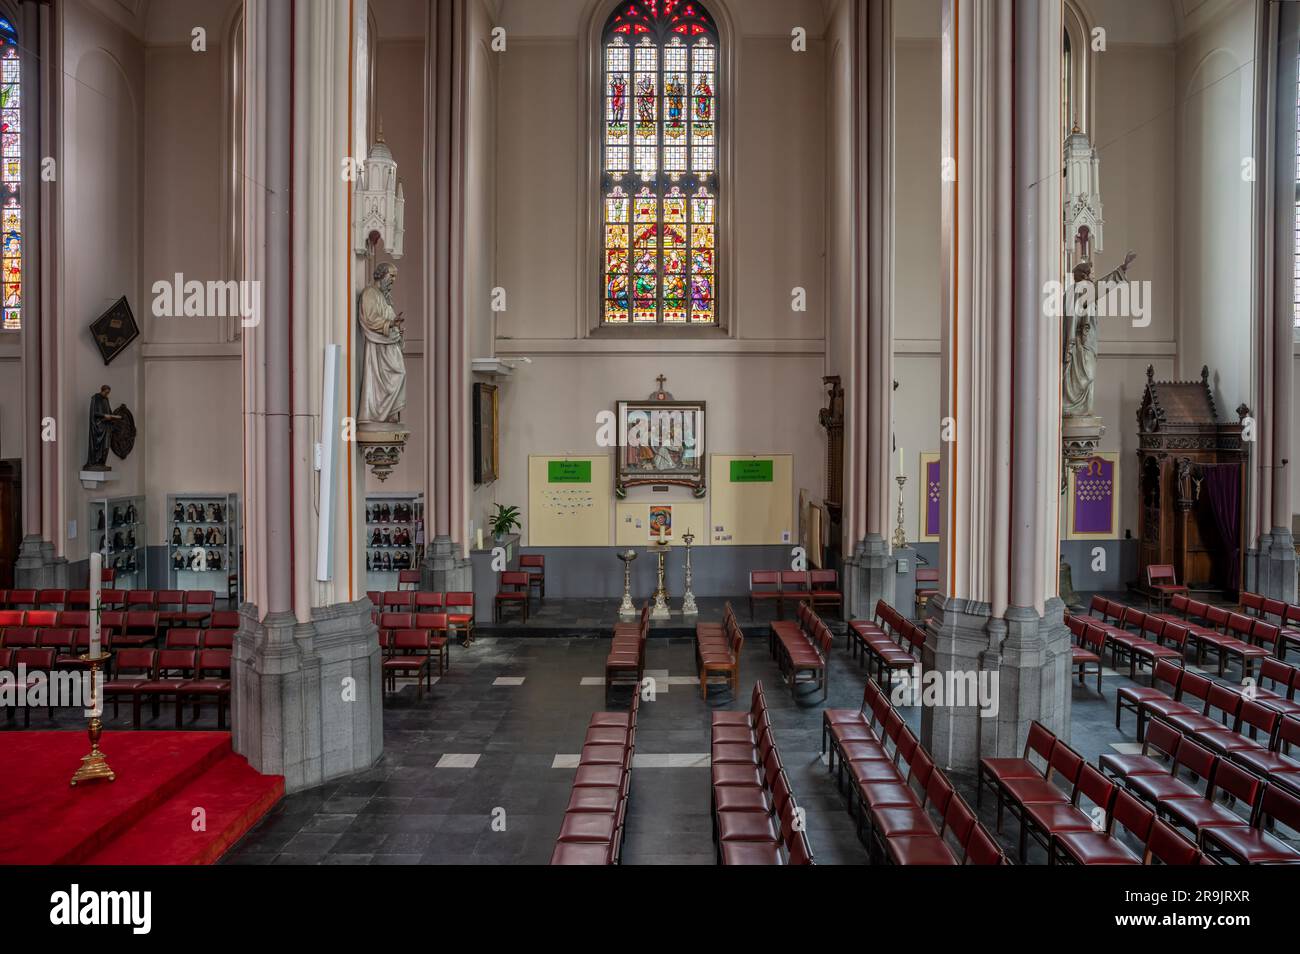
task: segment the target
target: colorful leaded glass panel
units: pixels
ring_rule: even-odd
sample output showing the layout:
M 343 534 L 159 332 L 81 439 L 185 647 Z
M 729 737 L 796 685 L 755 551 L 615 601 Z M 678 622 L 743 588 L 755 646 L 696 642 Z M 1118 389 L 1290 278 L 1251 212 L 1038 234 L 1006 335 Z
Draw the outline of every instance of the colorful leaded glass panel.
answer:
M 0 16 L 0 305 L 3 309 L 0 325 L 5 330 L 21 329 L 23 297 L 22 276 L 21 131 L 20 64 L 16 33 L 8 20 Z
M 630 0 L 616 8 L 607 25 L 604 44 L 602 212 L 604 228 L 602 317 L 609 324 L 711 324 L 717 321 L 715 256 L 717 183 L 717 30 L 709 14 L 694 0 Z

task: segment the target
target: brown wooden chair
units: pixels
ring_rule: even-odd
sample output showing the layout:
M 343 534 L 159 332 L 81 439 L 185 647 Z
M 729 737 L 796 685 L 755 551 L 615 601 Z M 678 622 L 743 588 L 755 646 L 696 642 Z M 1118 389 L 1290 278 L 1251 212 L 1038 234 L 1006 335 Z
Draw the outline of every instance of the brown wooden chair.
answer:
M 778 617 L 782 614 L 782 597 L 779 571 L 749 571 L 749 604 L 751 620 L 754 619 L 755 601 L 776 601 Z
M 916 618 L 921 618 L 930 598 L 938 593 L 939 572 L 937 568 L 929 567 L 916 569 L 915 610 L 914 614 Z
M 519 567 L 529 573 L 531 586 L 537 587 L 539 591 L 539 600 L 544 602 L 545 596 L 545 556 L 541 554 L 521 554 L 519 560 Z
M 523 623 L 528 621 L 531 583 L 529 573 L 522 571 L 505 571 L 500 574 L 499 590 L 494 599 L 494 621 L 500 621 L 504 604 L 522 605 Z
M 1147 566 L 1146 571 L 1148 609 L 1153 595 L 1158 599 L 1159 611 L 1163 612 L 1167 600 L 1175 594 L 1188 595 L 1188 587 L 1177 583 L 1175 567 L 1170 564 L 1152 564 Z

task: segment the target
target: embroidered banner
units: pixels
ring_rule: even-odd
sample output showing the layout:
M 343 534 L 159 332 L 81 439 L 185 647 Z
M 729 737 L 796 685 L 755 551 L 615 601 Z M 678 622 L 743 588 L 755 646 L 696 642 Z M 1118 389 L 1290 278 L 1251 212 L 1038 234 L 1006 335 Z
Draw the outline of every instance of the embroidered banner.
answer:
M 927 452 L 920 455 L 920 472 L 923 476 L 923 482 L 920 488 L 921 514 L 921 527 L 920 542 L 938 542 L 940 530 L 940 483 L 941 479 L 940 458 L 939 453 Z
M 1103 453 L 1090 458 L 1083 469 L 1071 473 L 1071 537 L 1117 537 L 1118 484 L 1117 477 L 1118 465 L 1117 454 Z

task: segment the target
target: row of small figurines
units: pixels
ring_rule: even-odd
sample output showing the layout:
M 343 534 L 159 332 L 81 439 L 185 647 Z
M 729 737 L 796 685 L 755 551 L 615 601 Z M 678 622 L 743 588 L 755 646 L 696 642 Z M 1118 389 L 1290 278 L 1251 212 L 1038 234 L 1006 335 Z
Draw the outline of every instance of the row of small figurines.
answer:
M 224 534 L 219 528 L 215 527 L 204 528 L 196 527 L 183 534 L 181 527 L 178 525 L 173 528 L 171 539 L 171 546 L 221 546 L 225 544 Z
M 400 551 L 394 554 L 390 553 L 375 554 L 373 558 L 367 550 L 366 559 L 366 571 L 394 571 L 412 568 L 412 558 L 409 553 Z
M 220 551 L 214 550 L 205 550 L 201 547 L 195 547 L 189 551 L 177 550 L 172 557 L 172 570 L 187 570 L 205 571 L 222 569 L 222 555 Z
M 172 516 L 173 522 L 186 522 L 190 523 L 201 522 L 225 523 L 223 506 L 215 502 L 206 504 L 200 503 L 191 503 L 186 506 L 179 501 L 174 504 Z
M 369 546 L 376 547 L 388 547 L 411 546 L 413 541 L 409 531 L 400 528 L 391 533 L 386 529 L 375 528 L 371 536 Z
M 116 552 L 126 550 L 133 550 L 138 548 L 133 530 L 127 530 L 125 536 L 120 531 L 113 534 L 111 541 L 111 548 L 106 549 L 106 545 L 109 541 L 107 534 L 100 536 L 98 547 L 101 553 Z
M 124 556 L 119 556 L 111 562 L 106 560 L 104 564 L 104 568 L 123 573 L 135 573 L 138 569 L 138 564 L 134 552 Z
M 119 505 L 112 508 L 111 526 L 115 528 L 123 526 L 138 524 L 138 512 L 134 504 L 128 504 L 124 511 Z M 105 530 L 105 511 L 101 507 L 97 512 L 97 530 Z
M 366 507 L 366 523 L 409 522 L 413 519 L 413 509 L 411 505 L 399 503 L 395 505 L 379 504 Z

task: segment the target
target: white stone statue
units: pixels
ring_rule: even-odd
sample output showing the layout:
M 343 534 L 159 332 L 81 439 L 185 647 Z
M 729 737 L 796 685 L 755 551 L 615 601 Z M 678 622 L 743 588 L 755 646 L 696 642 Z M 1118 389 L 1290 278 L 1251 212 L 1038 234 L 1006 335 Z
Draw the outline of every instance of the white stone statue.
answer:
M 365 339 L 365 355 L 362 375 L 359 423 L 384 424 L 397 423 L 406 404 L 405 372 L 403 352 L 403 316 L 394 312 L 392 305 L 392 289 L 398 271 L 393 264 L 385 262 L 377 266 L 374 272 L 374 282 L 361 292 L 358 307 L 358 321 Z
M 1091 279 L 1092 265 L 1090 261 L 1080 261 L 1073 270 L 1073 299 L 1067 319 L 1067 336 L 1063 375 L 1063 412 L 1064 416 L 1089 417 L 1094 413 L 1094 396 L 1097 366 L 1097 325 L 1096 302 L 1110 283 L 1127 281 L 1127 268 L 1136 258 L 1136 253 L 1128 252 L 1123 264 L 1095 282 Z

